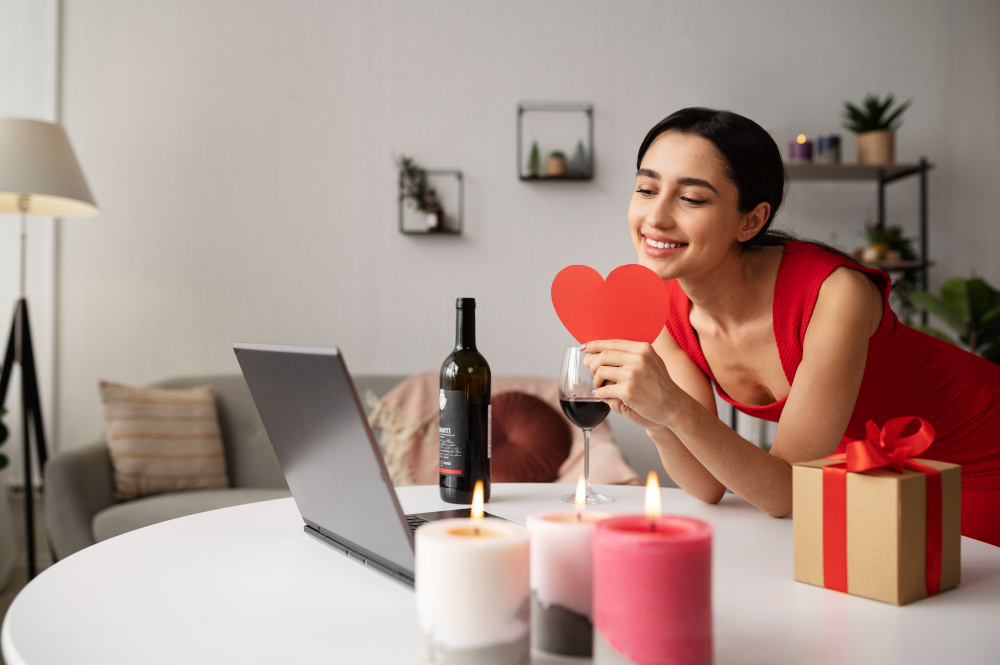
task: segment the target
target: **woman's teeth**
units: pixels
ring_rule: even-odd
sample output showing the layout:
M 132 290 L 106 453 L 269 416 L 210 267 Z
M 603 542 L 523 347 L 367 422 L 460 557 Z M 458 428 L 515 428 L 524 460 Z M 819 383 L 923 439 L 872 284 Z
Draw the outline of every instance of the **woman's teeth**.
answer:
M 686 245 L 683 243 L 666 243 L 662 242 L 654 241 L 647 237 L 645 239 L 646 243 L 652 247 L 659 248 L 676 248 L 681 247 Z

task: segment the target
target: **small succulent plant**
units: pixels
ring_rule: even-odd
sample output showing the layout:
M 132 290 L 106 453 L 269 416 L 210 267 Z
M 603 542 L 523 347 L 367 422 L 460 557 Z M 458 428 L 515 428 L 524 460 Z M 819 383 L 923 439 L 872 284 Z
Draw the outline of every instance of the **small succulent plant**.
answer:
M 865 99 L 861 107 L 846 101 L 843 116 L 845 121 L 843 126 L 851 131 L 859 134 L 871 131 L 885 130 L 894 131 L 900 126 L 902 113 L 912 104 L 912 100 L 905 101 L 890 112 L 890 109 L 895 101 L 893 94 L 888 94 L 884 100 L 880 100 L 878 96 L 869 94 Z

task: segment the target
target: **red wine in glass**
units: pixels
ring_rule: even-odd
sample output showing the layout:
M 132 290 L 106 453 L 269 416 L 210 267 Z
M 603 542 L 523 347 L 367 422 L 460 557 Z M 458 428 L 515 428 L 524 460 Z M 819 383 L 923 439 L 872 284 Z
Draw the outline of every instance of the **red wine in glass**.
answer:
M 589 430 L 599 425 L 605 418 L 610 410 L 610 406 L 598 398 L 572 398 L 570 399 L 560 399 L 560 404 L 564 413 L 571 422 L 582 429 Z
M 589 482 L 589 453 L 590 431 L 604 420 L 610 410 L 609 405 L 593 396 L 594 385 L 592 376 L 584 361 L 585 355 L 576 345 L 564 349 L 559 381 L 559 399 L 563 412 L 570 421 L 583 430 L 584 438 L 584 472 L 587 504 L 596 504 L 607 503 L 614 500 L 594 491 Z M 575 503 L 575 493 L 561 497 L 564 502 Z

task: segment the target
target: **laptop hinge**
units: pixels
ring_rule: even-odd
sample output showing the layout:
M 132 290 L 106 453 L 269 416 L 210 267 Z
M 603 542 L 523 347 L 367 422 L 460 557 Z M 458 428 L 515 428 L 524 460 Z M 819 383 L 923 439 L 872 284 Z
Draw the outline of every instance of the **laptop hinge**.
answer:
M 332 547 L 349 558 L 354 560 L 412 589 L 414 585 L 414 576 L 407 571 L 390 567 L 363 550 L 342 542 L 312 526 L 304 524 L 304 531 L 318 540 Z

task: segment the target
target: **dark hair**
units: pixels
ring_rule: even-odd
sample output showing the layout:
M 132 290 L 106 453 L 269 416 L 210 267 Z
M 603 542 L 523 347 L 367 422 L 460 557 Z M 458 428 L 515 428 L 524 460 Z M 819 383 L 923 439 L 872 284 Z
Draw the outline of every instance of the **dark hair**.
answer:
M 743 249 L 778 245 L 787 240 L 796 240 L 795 236 L 784 232 L 769 230 L 785 196 L 786 176 L 783 160 L 777 145 L 767 131 L 750 119 L 732 112 L 698 107 L 689 107 L 674 112 L 655 125 L 646 135 L 638 151 L 637 169 L 641 168 L 642 159 L 653 141 L 664 132 L 671 130 L 699 136 L 713 143 L 723 157 L 727 165 L 726 176 L 736 185 L 738 192 L 738 208 L 742 214 L 749 213 L 761 202 L 770 203 L 770 214 L 758 233 L 742 243 Z M 809 241 L 810 243 L 855 262 L 853 257 L 823 243 Z

